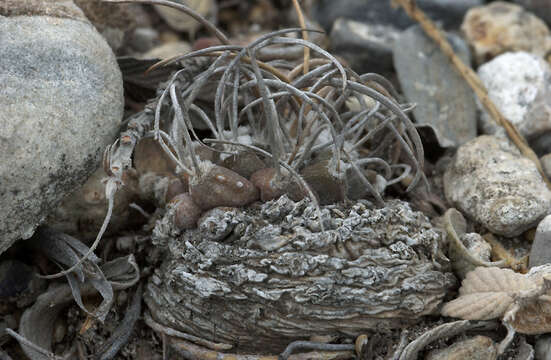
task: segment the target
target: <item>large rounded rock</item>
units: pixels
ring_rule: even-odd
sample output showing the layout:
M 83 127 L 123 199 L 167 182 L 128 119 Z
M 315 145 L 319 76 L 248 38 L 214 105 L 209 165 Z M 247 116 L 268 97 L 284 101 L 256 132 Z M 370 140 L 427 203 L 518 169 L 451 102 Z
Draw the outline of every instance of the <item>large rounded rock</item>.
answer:
M 103 149 L 112 141 L 118 130 L 123 113 L 123 97 L 122 78 L 115 59 L 108 45 L 71 1 L 20 1 L 0 10 L 0 106 L 0 153 L 3 157 L 0 166 L 0 253 L 4 251 L 17 239 L 30 237 L 36 227 L 65 195 L 69 193 L 97 168 Z M 7 11 L 15 17 L 5 17 Z
M 444 176 L 444 185 L 445 195 L 449 202 L 459 209 L 465 214 L 483 225 L 494 233 L 510 237 L 516 236 L 532 227 L 549 212 L 551 204 L 551 191 L 547 188 L 535 166 L 530 160 L 521 156 L 518 150 L 507 140 L 492 136 L 479 136 L 460 147 Z

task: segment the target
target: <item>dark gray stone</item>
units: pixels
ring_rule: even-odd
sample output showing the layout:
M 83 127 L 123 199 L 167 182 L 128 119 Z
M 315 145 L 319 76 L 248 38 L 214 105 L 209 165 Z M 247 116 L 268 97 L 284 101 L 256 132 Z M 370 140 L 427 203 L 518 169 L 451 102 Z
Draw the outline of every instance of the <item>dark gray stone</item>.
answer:
M 367 24 L 343 18 L 335 20 L 330 36 L 330 45 L 334 54 L 339 55 L 346 60 L 351 67 L 359 73 L 376 72 L 384 72 L 392 69 L 392 46 L 400 34 L 399 30 L 393 26 L 378 24 Z
M 529 259 L 529 264 L 530 268 L 537 266 L 546 264 L 551 262 L 551 215 L 547 215 L 544 219 L 540 221 L 537 228 L 535 237 L 532 246 Z
M 402 9 L 393 8 L 390 1 L 376 0 L 377 1 L 358 0 L 319 0 L 313 2 L 311 13 L 312 18 L 320 24 L 326 31 L 330 31 L 336 19 L 341 17 L 366 23 L 391 25 L 403 30 L 414 23 L 412 22 Z M 481 0 L 417 0 L 418 6 L 425 11 L 432 19 L 442 22 L 446 28 L 457 28 L 461 24 L 464 15 L 470 7 L 482 5 L 485 2 Z
M 436 44 L 425 35 L 419 26 L 413 26 L 402 33 L 394 44 L 394 63 L 402 89 L 408 100 L 417 104 L 413 112 L 418 123 L 432 125 L 438 133 L 440 139 L 449 140 L 451 146 L 458 146 L 476 137 L 476 104 L 472 90 L 455 69 L 447 57 L 441 52 Z M 449 35 L 448 39 L 461 59 L 466 63 L 470 63 L 469 51 L 465 42 L 455 35 Z
M 36 227 L 57 204 L 80 184 L 97 168 L 105 146 L 111 142 L 118 131 L 123 113 L 123 91 L 121 74 L 114 55 L 104 39 L 85 19 L 76 20 L 44 16 L 28 16 L 6 17 L 0 16 L 0 107 L 0 152 L 2 160 L 0 166 L 0 254 L 18 239 L 31 237 Z

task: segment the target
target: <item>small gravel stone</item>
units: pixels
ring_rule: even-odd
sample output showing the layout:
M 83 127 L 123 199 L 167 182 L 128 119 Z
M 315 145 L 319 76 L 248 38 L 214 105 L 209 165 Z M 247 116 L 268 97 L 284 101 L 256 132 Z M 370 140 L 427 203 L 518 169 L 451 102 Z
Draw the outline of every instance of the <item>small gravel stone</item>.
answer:
M 512 122 L 529 141 L 548 136 L 551 132 L 551 69 L 548 63 L 539 57 L 525 52 L 518 52 L 514 53 L 506 53 L 497 57 L 479 68 L 478 74 L 482 82 L 487 88 L 489 97 L 496 105 L 507 119 Z M 483 111 L 481 118 L 482 126 L 485 133 L 506 137 L 505 130 L 499 126 L 495 122 L 481 106 L 479 106 Z
M 451 142 L 451 146 L 458 146 L 476 137 L 476 107 L 472 90 L 455 69 L 447 57 L 442 53 L 434 42 L 426 36 L 420 27 L 416 25 L 403 32 L 394 44 L 394 63 L 402 89 L 409 101 L 417 104 L 413 112 L 418 123 L 429 124 L 436 130 L 440 139 Z M 455 52 L 466 64 L 470 64 L 470 56 L 468 47 L 462 39 L 454 35 L 448 35 L 448 39 L 454 48 Z
M 535 236 L 532 246 L 529 259 L 529 266 L 533 267 L 546 264 L 551 262 L 551 215 L 547 215 L 538 225 Z
M 4 8 L 0 6 L 0 84 L 0 108 L 0 153 L 2 157 L 0 164 L 0 235 L 0 254 L 4 251 L 17 239 L 30 237 L 36 227 L 61 200 L 96 169 L 106 146 L 112 142 L 118 131 L 123 112 L 123 95 L 122 78 L 114 55 L 105 41 L 72 2 L 40 2 L 44 8 L 30 6 L 37 1 L 17 1 L 9 10 L 14 11 L 21 5 L 21 15 L 30 13 L 35 16 L 4 17 Z M 58 14 L 55 7 L 59 5 L 61 9 Z
M 512 237 L 518 235 L 532 227 L 549 212 L 551 204 L 551 192 L 547 188 L 535 166 L 531 161 L 521 156 L 519 152 L 508 140 L 498 138 L 494 136 L 480 136 L 461 146 L 449 166 L 444 176 L 444 189 L 447 200 L 469 217 L 480 223 L 494 233 L 508 237 Z
M 432 352 L 427 356 L 426 360 L 493 360 L 497 359 L 497 347 L 493 340 L 485 336 L 475 336 L 475 337 L 456 342 L 447 348 L 445 349 Z
M 474 56 L 477 63 L 481 64 L 504 52 L 513 51 L 524 51 L 543 56 L 551 49 L 551 38 L 549 30 L 544 22 L 531 13 L 517 5 L 500 1 L 496 1 L 484 6 L 474 8 L 468 11 L 461 28 L 474 51 Z M 549 9 L 549 3 L 547 3 L 547 12 L 551 13 Z
M 399 30 L 393 26 L 389 25 L 364 23 L 339 17 L 334 23 L 330 35 L 330 42 L 333 53 L 340 56 L 345 59 L 352 68 L 359 73 L 376 72 L 382 72 L 391 70 L 392 66 L 392 47 L 399 35 Z

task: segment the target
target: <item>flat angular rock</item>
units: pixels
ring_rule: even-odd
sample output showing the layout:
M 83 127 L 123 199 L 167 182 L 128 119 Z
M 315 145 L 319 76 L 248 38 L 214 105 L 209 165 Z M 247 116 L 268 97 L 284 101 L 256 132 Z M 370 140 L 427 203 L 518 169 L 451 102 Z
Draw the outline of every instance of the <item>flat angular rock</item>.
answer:
M 81 11 L 69 1 L 56 2 L 48 1 L 39 2 L 43 8 L 29 6 L 35 1 L 22 1 L 17 4 L 28 5 L 31 9 L 22 9 L 18 15 L 30 13 L 35 16 L 0 17 L 0 108 L 0 152 L 2 159 L 0 165 L 0 253 L 4 251 L 17 239 L 30 237 L 37 226 L 65 195 L 75 190 L 97 167 L 105 146 L 111 142 L 117 133 L 123 113 L 123 97 L 122 78 L 112 51 L 101 36 L 83 16 Z M 56 5 L 61 6 L 61 12 L 56 12 Z M 14 15 L 17 3 L 10 10 Z
M 514 51 L 526 51 L 543 57 L 551 48 L 551 37 L 550 32 L 545 23 L 533 14 L 525 10 L 521 6 L 501 1 L 496 1 L 487 5 L 473 8 L 468 11 L 461 28 L 471 46 L 474 50 L 474 57 L 477 64 L 481 64 L 502 53 Z M 546 13 L 551 13 L 548 1 Z
M 551 192 L 547 188 L 535 166 L 530 160 L 521 156 L 519 152 L 508 140 L 486 135 L 477 137 L 459 148 L 444 176 L 444 189 L 447 200 L 464 214 L 470 218 L 478 222 L 494 233 L 508 237 L 512 237 L 518 235 L 532 227 L 549 212 L 551 204 Z
M 476 137 L 476 105 L 472 90 L 455 69 L 447 57 L 443 54 L 435 43 L 425 35 L 419 26 L 414 26 L 403 32 L 394 44 L 394 63 L 403 92 L 409 101 L 417 104 L 413 112 L 418 123 L 432 125 L 437 132 L 439 139 L 449 146 L 458 146 Z M 466 64 L 470 64 L 470 56 L 468 48 L 464 41 L 457 36 L 449 35 L 448 39 L 458 55 Z
M 540 57 L 525 52 L 503 53 L 478 69 L 478 75 L 488 91 L 488 95 L 507 119 L 513 123 L 521 133 L 530 141 L 538 141 L 538 139 L 546 139 L 551 133 L 551 66 Z M 496 124 L 479 103 L 479 107 L 482 111 L 481 121 L 484 132 L 488 134 L 494 134 L 505 137 L 505 130 Z
M 347 207 L 338 206 L 341 216 L 335 216 L 330 206 L 322 208 L 326 230 L 321 232 L 316 209 L 307 199 L 295 203 L 284 195 L 276 200 L 243 209 L 217 208 L 204 215 L 199 221 L 198 228 L 174 237 L 165 217 L 155 228 L 153 241 L 167 249 L 164 262 L 149 281 L 144 297 L 153 318 L 159 323 L 211 341 L 233 344 L 237 351 L 260 353 L 280 352 L 292 341 L 318 335 L 356 336 L 370 329 L 377 330 L 396 328 L 421 320 L 423 315 L 434 313 L 455 280 L 437 249 L 442 243 L 441 233 L 434 228 L 423 214 L 412 210 L 406 202 L 390 201 L 382 209 L 369 209 L 359 201 Z

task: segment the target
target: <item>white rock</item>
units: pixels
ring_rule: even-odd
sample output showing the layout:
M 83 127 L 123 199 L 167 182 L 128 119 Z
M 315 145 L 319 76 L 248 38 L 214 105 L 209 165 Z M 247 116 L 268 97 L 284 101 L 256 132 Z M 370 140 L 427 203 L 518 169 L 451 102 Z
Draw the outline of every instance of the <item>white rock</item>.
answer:
M 551 132 L 551 68 L 542 58 L 525 52 L 518 52 L 514 53 L 506 53 L 481 66 L 478 70 L 479 77 L 488 90 L 488 95 L 507 119 L 513 123 L 524 136 L 531 140 L 535 139 Z M 499 136 L 506 136 L 503 128 L 498 126 L 487 113 L 484 109 L 481 118 L 483 130 L 488 134 L 495 134 Z
M 535 166 L 531 161 L 521 156 L 519 152 L 508 140 L 498 138 L 494 136 L 479 136 L 460 147 L 446 172 L 444 176 L 444 188 L 446 199 L 469 217 L 480 223 L 494 233 L 509 237 L 516 236 L 533 226 L 549 212 L 551 204 L 551 192 L 547 188 Z

